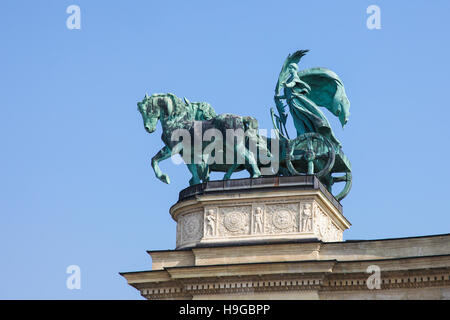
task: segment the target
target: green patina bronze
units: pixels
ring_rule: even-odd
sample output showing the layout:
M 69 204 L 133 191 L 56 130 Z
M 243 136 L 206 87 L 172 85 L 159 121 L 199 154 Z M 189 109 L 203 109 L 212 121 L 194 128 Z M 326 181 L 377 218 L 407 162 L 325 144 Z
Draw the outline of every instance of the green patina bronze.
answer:
M 264 141 L 260 140 L 256 119 L 229 114 L 217 115 L 208 103 L 200 102 L 191 103 L 186 99 L 182 100 L 171 93 L 166 94 L 154 94 L 150 96 L 146 95 L 142 102 L 138 102 L 138 108 L 143 117 L 145 129 L 150 133 L 154 131 L 159 120 L 162 126 L 162 141 L 166 144 L 152 159 L 152 164 L 156 177 L 166 183 L 170 183 L 169 177 L 160 171 L 159 162 L 179 153 L 186 161 L 186 152 L 189 152 L 187 167 L 192 175 L 190 186 L 209 180 L 209 175 L 211 171 L 225 172 L 224 179 L 229 179 L 233 172 L 247 169 L 253 178 L 259 177 L 261 173 L 255 156 L 248 148 L 249 140 L 254 140 L 256 145 L 263 149 L 267 149 Z M 222 156 L 221 161 L 210 163 L 205 157 L 208 153 L 203 152 L 210 142 L 197 139 L 203 142 L 198 151 L 194 149 L 196 136 L 195 125 L 202 127 L 200 132 L 205 132 L 210 129 L 216 129 L 222 136 L 226 138 L 226 130 L 231 129 L 235 130 L 240 129 L 246 133 L 246 140 L 239 142 L 225 140 L 225 144 L 231 144 L 236 159 L 238 154 L 243 156 L 245 164 L 238 164 L 236 160 L 227 164 L 226 154 L 216 155 L 218 157 Z M 173 139 L 173 132 L 178 129 L 182 129 L 189 133 L 190 142 L 191 150 L 185 150 L 177 148 L 179 141 Z
M 341 192 L 335 195 L 336 199 L 341 200 L 349 193 L 352 181 L 350 162 L 342 151 L 342 145 L 335 136 L 327 119 L 319 107 L 324 107 L 338 117 L 343 127 L 349 119 L 349 104 L 342 81 L 333 71 L 323 68 L 314 68 L 298 71 L 298 63 L 308 50 L 300 50 L 287 57 L 283 65 L 276 85 L 274 99 L 279 115 L 271 108 L 271 117 L 277 137 L 267 138 L 259 135 L 257 121 L 254 117 L 228 114 L 217 115 L 212 107 L 207 102 L 191 102 L 186 99 L 182 100 L 171 93 L 147 95 L 138 104 L 138 108 L 143 118 L 145 129 L 150 133 L 156 129 L 157 121 L 161 122 L 163 132 L 161 138 L 165 145 L 152 159 L 152 164 L 156 177 L 166 183 L 170 183 L 169 175 L 162 173 L 158 163 L 178 153 L 183 157 L 191 174 L 190 186 L 209 180 L 210 172 L 225 172 L 223 179 L 229 179 L 233 172 L 247 170 L 252 178 L 261 177 L 261 170 L 267 169 L 276 162 L 277 172 L 271 171 L 270 175 L 281 175 L 285 176 L 315 174 L 331 193 L 334 182 L 346 182 Z M 234 152 L 230 162 L 224 153 L 209 150 L 212 141 L 216 142 L 219 136 L 224 138 L 220 142 Z M 179 128 L 190 134 L 182 140 L 191 139 L 188 150 L 180 149 L 178 140 L 172 138 Z M 290 139 L 286 129 L 288 115 L 286 108 L 292 117 L 297 133 L 297 138 Z M 227 129 L 240 130 L 245 133 L 245 138 L 241 140 L 227 136 Z M 204 136 L 198 137 L 212 128 L 219 134 L 205 141 Z M 262 156 L 273 158 L 270 166 L 262 160 Z M 197 149 L 194 142 L 196 135 L 201 142 Z M 244 161 L 236 161 L 239 154 Z M 258 152 L 252 149 L 252 145 L 257 146 Z

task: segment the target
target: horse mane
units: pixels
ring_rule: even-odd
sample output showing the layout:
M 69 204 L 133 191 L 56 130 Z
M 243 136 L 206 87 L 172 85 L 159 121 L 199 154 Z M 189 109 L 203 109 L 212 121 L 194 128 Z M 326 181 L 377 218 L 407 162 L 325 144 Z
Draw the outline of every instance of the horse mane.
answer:
M 181 99 L 175 95 L 171 93 L 155 93 L 157 94 L 152 94 L 150 98 L 167 98 L 171 100 L 173 107 L 173 109 L 170 115 L 170 119 L 182 117 L 187 113 L 194 115 L 194 120 L 208 120 L 213 118 L 216 116 L 216 112 L 209 103 L 205 102 L 186 102 Z
M 217 115 L 215 111 L 208 102 L 194 102 L 190 104 L 194 107 L 193 113 L 194 111 L 195 115 L 195 119 L 198 120 L 209 120 L 217 116 Z

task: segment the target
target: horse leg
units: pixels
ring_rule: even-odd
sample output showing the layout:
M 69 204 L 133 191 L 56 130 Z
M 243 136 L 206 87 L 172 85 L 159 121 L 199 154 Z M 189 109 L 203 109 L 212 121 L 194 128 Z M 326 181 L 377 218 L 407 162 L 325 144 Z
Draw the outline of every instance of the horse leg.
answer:
M 249 167 L 250 165 L 251 170 L 248 170 L 252 178 L 257 178 L 261 176 L 261 173 L 258 167 L 255 155 L 247 148 L 246 148 L 244 144 L 239 144 L 237 147 L 237 152 L 242 153 L 246 162 L 248 162 Z
M 162 172 L 159 166 L 159 162 L 164 160 L 170 157 L 172 153 L 169 147 L 165 146 L 152 158 L 151 163 L 151 165 L 157 178 L 163 182 L 170 185 L 170 181 L 169 176 L 163 173 Z
M 231 178 L 232 173 L 238 168 L 239 164 L 235 163 L 233 157 L 233 163 L 231 164 L 223 178 L 223 180 L 227 180 Z M 227 143 L 227 147 L 226 149 L 228 153 L 228 150 L 233 150 L 234 154 L 237 154 L 238 150 L 237 147 L 234 146 L 234 141 L 229 142 L 228 140 Z M 236 161 L 237 163 L 237 160 Z
M 198 184 L 201 182 L 198 174 L 198 169 L 197 164 L 187 164 L 188 168 L 192 175 L 192 177 L 189 181 L 189 183 L 191 186 L 197 184 Z
M 204 182 L 209 181 L 209 177 L 210 173 L 209 165 L 205 162 L 200 166 L 198 166 L 198 172 L 200 179 Z
M 223 178 L 223 180 L 227 180 L 231 178 L 231 176 L 234 171 L 239 165 L 240 164 L 232 164 L 228 169 L 226 173 Z
M 254 156 L 249 150 L 245 149 L 244 152 L 244 156 L 248 162 L 252 170 L 251 171 L 253 172 L 250 172 L 252 178 L 257 178 L 261 176 L 261 173 L 257 165 L 256 160 Z

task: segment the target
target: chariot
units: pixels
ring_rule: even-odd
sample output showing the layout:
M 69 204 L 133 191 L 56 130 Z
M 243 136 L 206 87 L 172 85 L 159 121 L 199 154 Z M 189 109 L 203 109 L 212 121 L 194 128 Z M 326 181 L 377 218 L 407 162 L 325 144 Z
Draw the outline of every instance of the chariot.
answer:
M 342 200 L 350 191 L 352 183 L 351 165 L 349 160 L 343 152 L 341 147 L 330 141 L 327 137 L 316 132 L 307 132 L 300 135 L 294 139 L 290 139 L 286 130 L 283 126 L 280 118 L 271 107 L 271 116 L 274 128 L 279 137 L 279 154 L 281 174 L 289 176 L 302 175 L 315 175 L 334 196 L 338 201 Z M 345 182 L 344 186 L 340 192 L 334 195 L 332 191 L 333 185 L 339 182 Z

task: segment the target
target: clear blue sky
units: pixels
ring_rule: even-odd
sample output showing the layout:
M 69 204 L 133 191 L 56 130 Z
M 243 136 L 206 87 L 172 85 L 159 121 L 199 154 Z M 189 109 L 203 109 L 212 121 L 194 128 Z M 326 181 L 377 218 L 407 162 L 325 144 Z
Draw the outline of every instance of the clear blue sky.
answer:
M 146 93 L 171 92 L 194 101 L 209 101 L 219 114 L 226 112 L 257 117 L 262 128 L 271 128 L 269 109 L 273 104 L 273 92 L 280 67 L 287 54 L 298 49 L 311 49 L 299 68 L 319 66 L 330 68 L 342 78 L 351 104 L 351 119 L 343 131 L 335 119 L 330 120 L 353 166 L 354 182 L 350 195 L 342 201 L 345 215 L 354 226 L 343 234 L 345 239 L 369 239 L 450 233 L 450 211 L 447 204 L 450 176 L 447 160 L 450 156 L 449 145 L 450 5 L 449 1 L 234 1 L 100 1 L 75 0 L 33 1 L 1 0 L 0 5 L 0 252 L 0 298 L 85 299 L 140 299 L 136 290 L 128 286 L 118 272 L 151 269 L 151 259 L 144 251 L 175 248 L 175 225 L 167 211 L 189 179 L 187 168 L 166 161 L 160 166 L 171 176 L 172 184 L 166 185 L 155 179 L 150 166 L 150 159 L 162 146 L 159 129 L 151 135 L 145 132 L 135 103 Z M 66 285 L 66 267 L 73 264 L 81 267 L 81 290 L 67 290 Z M 81 30 L 66 29 L 67 8 L 71 3 L 81 7 Z M 381 7 L 381 30 L 368 30 L 366 8 L 373 3 Z

